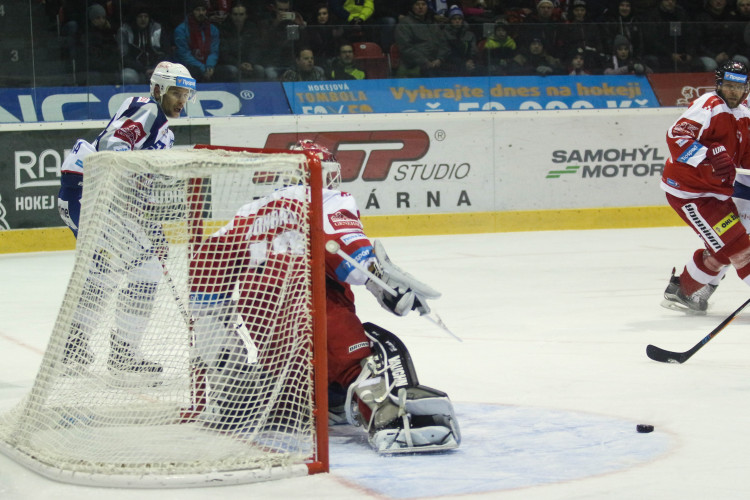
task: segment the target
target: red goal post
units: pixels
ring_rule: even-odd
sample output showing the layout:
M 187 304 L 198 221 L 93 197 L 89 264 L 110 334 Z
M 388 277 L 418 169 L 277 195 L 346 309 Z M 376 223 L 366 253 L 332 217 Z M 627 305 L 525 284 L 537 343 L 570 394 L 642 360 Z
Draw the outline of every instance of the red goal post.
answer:
M 319 157 L 313 152 L 211 145 L 195 145 L 195 149 L 205 149 L 233 151 L 241 151 L 264 154 L 305 154 L 310 170 L 311 204 L 314 208 L 310 215 L 311 240 L 310 240 L 313 283 L 323 285 L 313 287 L 313 313 L 314 331 L 313 354 L 315 398 L 315 423 L 317 439 L 317 459 L 307 465 L 311 474 L 329 472 L 328 419 L 328 397 L 326 321 L 325 270 L 325 242 L 322 209 L 323 175 Z

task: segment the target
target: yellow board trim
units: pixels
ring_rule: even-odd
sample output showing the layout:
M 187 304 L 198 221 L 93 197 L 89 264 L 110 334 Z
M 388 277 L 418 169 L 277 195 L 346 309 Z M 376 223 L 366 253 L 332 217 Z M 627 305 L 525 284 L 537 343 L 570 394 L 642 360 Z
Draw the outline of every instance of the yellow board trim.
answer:
M 462 234 L 531 231 L 628 228 L 678 226 L 685 224 L 670 206 L 652 206 L 650 207 L 630 207 L 550 210 L 463 213 L 394 216 L 371 216 L 362 218 L 366 233 L 371 237 L 449 234 Z
M 685 224 L 669 206 L 653 206 L 649 207 L 630 207 L 491 212 L 408 215 L 368 216 L 362 218 L 366 233 L 371 237 L 406 236 L 530 231 L 600 229 L 677 226 Z M 0 231 L 0 253 L 13 253 L 70 250 L 75 249 L 75 240 L 68 228 L 53 228 Z

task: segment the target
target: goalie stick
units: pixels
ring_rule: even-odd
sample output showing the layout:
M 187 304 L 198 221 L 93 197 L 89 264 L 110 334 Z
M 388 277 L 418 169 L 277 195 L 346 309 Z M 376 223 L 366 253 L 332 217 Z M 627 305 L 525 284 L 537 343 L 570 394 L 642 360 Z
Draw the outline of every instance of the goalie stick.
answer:
M 394 297 L 398 295 L 396 291 L 374 274 L 362 264 L 340 249 L 340 245 L 335 241 L 330 240 L 325 244 L 326 249 L 329 253 L 336 254 L 351 264 L 366 275 L 374 282 Z M 420 315 L 436 325 L 461 343 L 462 339 L 452 332 L 444 323 L 437 313 L 433 312 L 434 318 L 429 314 L 424 314 Z
M 720 333 L 728 324 L 732 322 L 741 311 L 750 304 L 750 299 L 749 299 L 726 318 L 706 336 L 690 349 L 684 352 L 674 352 L 663 349 L 653 345 L 648 345 L 646 351 L 648 357 L 655 361 L 669 363 L 677 363 L 682 364 L 695 354 L 699 350 L 714 337 Z

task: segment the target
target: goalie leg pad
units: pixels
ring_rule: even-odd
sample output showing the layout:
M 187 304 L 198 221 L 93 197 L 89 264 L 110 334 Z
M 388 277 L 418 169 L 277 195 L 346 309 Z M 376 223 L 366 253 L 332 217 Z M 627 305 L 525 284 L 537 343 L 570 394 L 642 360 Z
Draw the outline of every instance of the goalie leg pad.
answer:
M 377 452 L 387 454 L 441 451 L 457 448 L 461 440 L 459 428 L 451 401 L 445 393 L 419 384 L 408 350 L 394 334 L 371 323 L 364 323 L 365 331 L 373 343 L 375 354 L 362 361 L 363 368 L 358 378 L 349 386 L 346 405 L 347 420 L 354 425 L 363 425 L 368 432 L 368 441 Z

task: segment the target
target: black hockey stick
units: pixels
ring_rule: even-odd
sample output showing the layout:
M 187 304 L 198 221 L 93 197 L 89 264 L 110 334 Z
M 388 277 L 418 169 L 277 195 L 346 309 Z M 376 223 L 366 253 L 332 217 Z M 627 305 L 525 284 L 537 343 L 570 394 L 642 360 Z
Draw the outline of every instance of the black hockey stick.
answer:
M 750 304 L 750 299 L 749 299 L 726 318 L 706 336 L 702 339 L 693 347 L 687 351 L 683 352 L 674 352 L 662 349 L 653 345 L 648 345 L 646 351 L 647 356 L 651 359 L 659 362 L 672 363 L 684 363 L 714 337 L 720 333 L 728 324 L 732 322 L 741 311 Z

